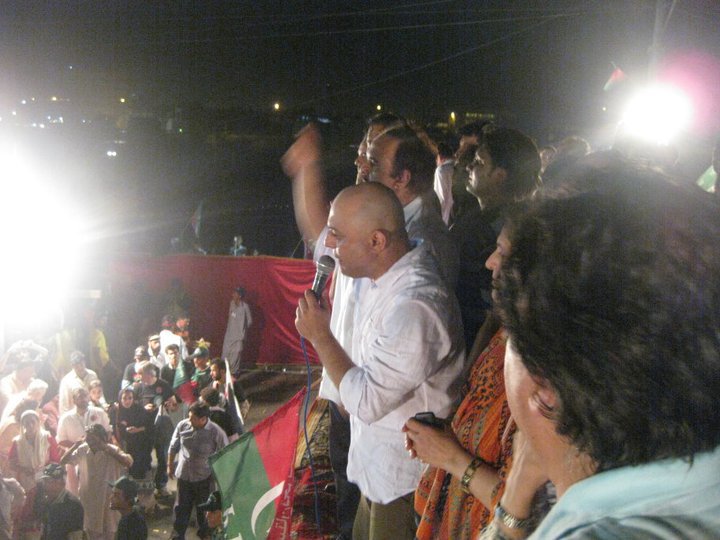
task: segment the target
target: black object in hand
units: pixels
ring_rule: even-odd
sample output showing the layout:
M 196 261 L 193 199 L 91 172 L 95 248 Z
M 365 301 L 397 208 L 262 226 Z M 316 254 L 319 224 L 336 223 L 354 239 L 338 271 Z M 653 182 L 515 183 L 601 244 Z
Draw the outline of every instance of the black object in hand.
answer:
M 421 412 L 416 414 L 413 418 L 417 421 L 423 424 L 433 427 L 444 429 L 445 424 L 443 420 L 436 417 L 433 412 Z

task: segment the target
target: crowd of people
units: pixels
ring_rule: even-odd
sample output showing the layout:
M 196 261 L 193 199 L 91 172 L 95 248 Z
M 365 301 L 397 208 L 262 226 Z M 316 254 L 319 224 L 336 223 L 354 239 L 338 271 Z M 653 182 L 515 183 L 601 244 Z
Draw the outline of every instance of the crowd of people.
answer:
M 519 130 L 477 122 L 463 127 L 454 153 L 451 141 L 435 141 L 400 117 L 383 113 L 370 119 L 358 148 L 356 183 L 329 201 L 326 195 L 320 135 L 312 125 L 303 130 L 283 158 L 283 168 L 291 180 L 296 221 L 315 259 L 330 254 L 337 262 L 332 289 L 320 299 L 310 290 L 298 303 L 295 323 L 299 333 L 312 343 L 324 368 L 320 396 L 331 401 L 330 454 L 336 484 L 338 539 L 384 539 L 717 538 L 720 534 L 720 413 L 716 403 L 720 388 L 720 254 L 714 239 L 720 230 L 718 199 L 691 182 L 669 176 L 666 163 L 625 151 L 627 146 L 593 152 L 585 139 L 570 136 L 555 147 L 540 148 Z
M 200 538 L 210 538 L 214 531 L 206 523 L 204 506 L 214 488 L 207 458 L 243 433 L 245 416 L 251 406 L 237 377 L 244 333 L 252 320 L 247 305 L 242 302 L 243 288 L 233 289 L 225 347 L 230 357 L 211 359 L 208 344 L 200 340 L 194 348 L 174 316 L 163 316 L 160 332 L 148 336 L 146 344 L 137 346 L 121 377 L 114 377 L 106 362 L 91 370 L 86 355 L 78 349 L 69 354 L 67 374 L 60 369 L 57 377 L 48 377 L 46 367 L 52 363 L 48 349 L 30 340 L 15 342 L 1 359 L 7 375 L 0 379 L 0 465 L 2 472 L 0 479 L 0 537 L 21 540 L 83 538 L 103 540 L 147 538 L 146 517 L 159 516 L 160 503 L 175 500 L 172 538 L 184 538 L 194 506 Z M 177 478 L 177 494 L 168 491 L 169 478 Z M 95 336 L 92 342 L 104 344 L 104 337 Z M 57 389 L 56 395 L 48 395 L 49 387 Z

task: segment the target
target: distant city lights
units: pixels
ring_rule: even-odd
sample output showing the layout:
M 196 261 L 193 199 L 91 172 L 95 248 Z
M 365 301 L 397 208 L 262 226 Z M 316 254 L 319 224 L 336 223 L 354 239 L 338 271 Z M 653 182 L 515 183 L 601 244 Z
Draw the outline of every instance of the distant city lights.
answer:
M 382 105 L 381 104 L 377 104 L 376 106 L 376 110 L 379 111 L 383 110 L 382 109 Z

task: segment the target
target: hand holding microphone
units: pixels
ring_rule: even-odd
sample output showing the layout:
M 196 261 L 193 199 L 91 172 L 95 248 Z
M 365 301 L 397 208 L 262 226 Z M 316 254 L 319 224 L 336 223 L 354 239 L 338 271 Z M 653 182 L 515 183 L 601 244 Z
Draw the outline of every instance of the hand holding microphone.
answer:
M 300 298 L 296 312 L 295 326 L 300 334 L 313 344 L 318 340 L 331 335 L 329 327 L 330 311 L 321 301 L 323 291 L 328 279 L 334 270 L 335 262 L 330 256 L 325 255 L 318 260 L 316 273 L 312 288 L 305 293 L 304 297 Z

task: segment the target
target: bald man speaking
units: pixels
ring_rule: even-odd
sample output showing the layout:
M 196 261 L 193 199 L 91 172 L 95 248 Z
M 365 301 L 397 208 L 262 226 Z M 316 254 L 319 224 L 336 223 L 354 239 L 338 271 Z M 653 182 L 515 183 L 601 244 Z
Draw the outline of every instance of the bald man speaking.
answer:
M 329 325 L 330 313 L 325 301 L 318 302 L 310 290 L 300 299 L 296 319 L 296 328 L 314 347 L 331 380 L 339 390 L 343 405 L 351 416 L 351 441 L 347 470 L 348 478 L 360 487 L 362 498 L 354 524 L 353 537 L 366 539 L 413 538 L 415 531 L 411 498 L 420 478 L 423 465 L 410 459 L 404 447 L 403 423 L 418 412 L 433 411 L 439 418 L 448 416 L 458 391 L 463 362 L 462 326 L 455 296 L 447 289 L 435 259 L 425 245 L 412 246 L 406 232 L 402 207 L 392 191 L 378 182 L 351 186 L 342 191 L 333 202 L 328 219 L 329 232 L 325 244 L 333 250 L 342 273 L 352 278 L 369 277 L 372 284 L 357 301 L 350 357 L 331 333 Z

